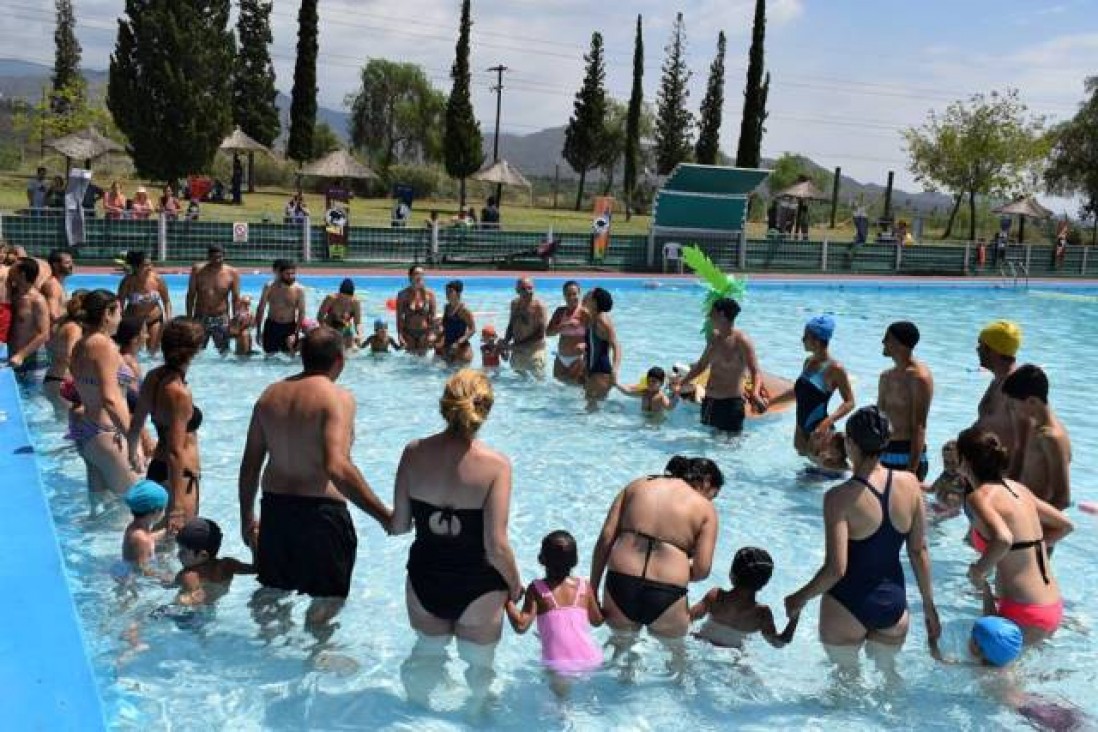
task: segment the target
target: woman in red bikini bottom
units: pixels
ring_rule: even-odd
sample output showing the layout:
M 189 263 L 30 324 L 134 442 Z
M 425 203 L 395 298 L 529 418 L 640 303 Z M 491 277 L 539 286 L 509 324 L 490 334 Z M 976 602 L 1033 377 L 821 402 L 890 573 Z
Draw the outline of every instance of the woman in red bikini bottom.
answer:
M 979 589 L 986 587 L 988 574 L 994 569 L 998 614 L 1015 622 L 1023 629 L 1026 645 L 1037 643 L 1051 636 L 1060 625 L 1063 615 L 1063 603 L 1058 583 L 1053 575 L 1048 552 L 1049 548 L 1073 530 L 1073 524 L 1061 511 L 1038 499 L 1023 485 L 1005 478 L 1008 461 L 1007 450 L 993 433 L 973 428 L 960 432 L 957 445 L 961 473 L 974 488 L 966 495 L 965 510 L 971 521 L 971 543 L 982 556 L 969 567 L 968 578 Z

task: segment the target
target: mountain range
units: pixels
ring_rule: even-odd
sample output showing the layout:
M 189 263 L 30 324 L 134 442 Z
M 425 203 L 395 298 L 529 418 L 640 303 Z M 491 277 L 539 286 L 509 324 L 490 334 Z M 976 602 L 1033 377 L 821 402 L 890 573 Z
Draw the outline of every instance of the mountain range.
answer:
M 500 133 L 500 155 L 531 177 L 552 178 L 559 173 L 563 180 L 573 180 L 578 177 L 562 159 L 565 126 L 558 126 L 523 135 Z M 51 69 L 47 65 L 10 59 L 0 59 L 0 99 L 38 100 L 49 83 Z M 896 190 L 893 197 L 896 207 L 908 211 L 926 213 L 948 210 L 952 202 L 951 196 L 935 193 L 912 193 Z M 842 201 L 848 201 L 860 196 L 871 202 L 884 195 L 884 184 L 860 182 L 843 175 L 840 188 Z M 320 106 L 317 113 L 317 121 L 327 123 L 344 143 L 349 139 L 349 112 Z M 91 94 L 99 96 L 104 94 L 107 81 L 107 71 L 84 69 Z M 284 129 L 288 128 L 290 97 L 280 91 L 276 99 Z M 833 172 L 807 159 L 805 164 L 812 173 L 819 171 L 829 181 Z M 485 134 L 484 151 L 491 151 L 493 143 L 491 134 Z M 763 159 L 763 167 L 769 167 L 775 161 Z

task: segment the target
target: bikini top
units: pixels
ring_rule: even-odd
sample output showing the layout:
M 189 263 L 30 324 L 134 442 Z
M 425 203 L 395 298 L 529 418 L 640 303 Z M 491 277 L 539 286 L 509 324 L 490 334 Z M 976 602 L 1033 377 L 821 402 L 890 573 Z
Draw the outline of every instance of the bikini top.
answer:
M 192 402 L 192 414 L 185 427 L 186 433 L 196 433 L 200 428 L 204 418 L 201 409 Z M 166 380 L 165 378 L 161 378 L 156 385 L 153 398 L 153 404 L 151 413 L 155 413 L 156 407 L 161 390 Z M 182 373 L 172 367 L 164 366 L 165 370 L 177 374 L 180 380 L 183 384 L 187 383 Z M 155 426 L 159 436 L 161 433 L 162 426 L 153 419 L 154 426 Z
M 1026 550 L 1031 548 L 1035 550 L 1039 571 L 1045 584 L 1051 584 L 1047 572 L 1047 568 L 1042 547 L 1044 543 L 1043 536 L 1033 540 L 1011 543 L 1010 551 Z M 972 526 L 970 533 L 970 540 L 975 550 L 981 554 L 986 552 L 991 540 L 981 534 L 976 527 Z M 1004 479 L 1001 484 L 1015 499 L 1021 498 L 1009 487 L 1009 485 Z M 972 520 L 971 509 L 968 508 L 966 491 L 965 510 L 966 514 Z
M 154 304 L 159 305 L 161 300 L 159 292 L 148 292 L 144 293 L 134 292 L 127 295 L 127 303 L 130 305 L 150 305 Z
M 587 327 L 581 323 L 576 325 L 562 325 L 559 331 L 559 335 L 569 337 L 577 337 L 582 338 L 586 336 L 587 331 Z M 565 316 L 571 318 L 575 311 L 572 312 Z

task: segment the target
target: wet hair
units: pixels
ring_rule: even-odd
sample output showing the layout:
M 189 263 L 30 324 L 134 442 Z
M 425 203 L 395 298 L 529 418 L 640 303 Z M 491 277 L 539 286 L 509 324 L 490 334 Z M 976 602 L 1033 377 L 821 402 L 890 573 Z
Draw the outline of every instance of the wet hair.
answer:
M 149 260 L 148 255 L 143 251 L 134 250 L 126 252 L 125 260 L 126 266 L 129 268 L 131 272 L 135 272 Z
M 286 271 L 292 269 L 296 270 L 297 267 L 296 262 L 290 259 L 282 259 L 277 262 L 276 265 L 275 271 L 281 274 Z
M 28 284 L 33 286 L 36 282 L 40 272 L 40 268 L 37 260 L 29 257 L 24 257 L 19 259 L 13 267 L 24 279 Z
M 703 457 L 690 459 L 686 481 L 696 488 L 701 488 L 704 482 L 708 482 L 712 488 L 719 489 L 725 484 L 723 474 L 719 467 L 713 460 Z
M 691 467 L 689 458 L 679 455 L 675 455 L 669 460 L 664 469 L 664 475 L 668 477 L 680 478 L 685 480 Z
M 205 329 L 201 322 L 196 319 L 183 316 L 178 316 L 169 321 L 165 327 L 161 339 L 161 351 L 163 355 L 165 365 L 177 369 L 184 367 L 201 349 L 205 340 Z
M 738 315 L 741 311 L 741 306 L 732 298 L 723 297 L 716 300 L 712 305 L 711 310 L 719 313 L 733 323 Z
M 288 260 L 282 258 L 278 258 L 272 261 L 272 271 L 276 273 L 281 272 L 286 266 Z
M 1003 393 L 1010 399 L 1023 400 L 1034 397 L 1044 404 L 1048 403 L 1049 382 L 1046 373 L 1039 367 L 1031 364 L 1027 364 L 1017 368 L 1004 381 L 1001 388 Z
M 767 585 L 772 576 L 774 565 L 771 555 L 764 549 L 753 547 L 745 547 L 738 550 L 733 560 L 731 573 L 733 585 L 757 592 Z
M 447 381 L 440 403 L 440 411 L 450 430 L 463 437 L 472 439 L 487 419 L 494 402 L 494 395 L 490 382 L 484 372 L 464 367 Z
M 347 295 L 353 295 L 355 292 L 355 286 L 353 280 L 350 278 L 345 278 L 341 283 L 339 287 L 339 293 Z
M 563 284 L 562 288 L 562 292 L 566 292 L 569 287 L 576 287 L 578 291 L 582 289 L 579 282 L 575 280 L 568 280 Z
M 218 244 L 215 244 L 208 247 L 207 254 L 208 256 L 212 256 L 216 254 L 224 254 L 224 247 Z
M 453 291 L 460 295 L 462 294 L 464 289 L 464 283 L 460 280 L 451 280 L 446 284 L 445 289 L 448 291 Z
M 663 368 L 656 366 L 652 366 L 647 372 L 646 376 L 648 380 L 655 380 L 662 383 L 666 378 L 666 374 Z
M 118 305 L 118 299 L 115 293 L 105 289 L 98 289 L 90 292 L 84 297 L 82 311 L 84 324 L 94 328 L 103 324 L 107 312 Z
M 134 340 L 145 326 L 147 320 L 142 316 L 132 316 L 128 317 L 124 317 L 120 322 L 113 339 L 120 349 L 124 348 Z
M 959 459 L 967 463 L 974 478 L 981 483 L 998 481 L 1003 478 L 1009 464 L 1009 452 L 994 433 L 974 427 L 970 427 L 959 434 L 957 440 L 957 450 Z
M 60 265 L 64 255 L 72 256 L 72 251 L 65 247 L 52 249 L 48 254 L 47 261 L 51 267 L 58 266 Z
M 550 582 L 557 583 L 566 579 L 578 562 L 578 552 L 576 540 L 569 532 L 562 530 L 555 530 L 543 538 L 538 560 L 546 568 L 546 577 Z
M 851 415 L 846 424 L 846 434 L 865 456 L 876 456 L 881 454 L 890 441 L 892 431 L 889 419 L 876 405 L 860 408 Z
M 77 289 L 71 295 L 65 306 L 65 319 L 70 322 L 81 322 L 85 319 L 84 306 L 84 301 L 89 292 L 87 289 Z
M 590 297 L 595 305 L 597 312 L 603 313 L 612 311 L 613 305 L 613 299 L 611 294 L 603 288 L 599 287 L 595 287 L 588 293 Z
M 914 349 L 920 340 L 920 333 L 916 325 L 909 321 L 897 321 L 889 325 L 886 332 L 902 345 L 910 349 Z
M 411 278 L 417 269 L 419 270 L 423 270 L 422 265 L 418 264 L 414 264 L 409 267 L 408 272 L 408 277 Z M 436 213 L 438 212 L 433 212 Z
M 303 369 L 308 372 L 328 373 L 344 355 L 343 336 L 333 329 L 325 325 L 320 325 L 307 333 L 303 339 L 301 351 Z

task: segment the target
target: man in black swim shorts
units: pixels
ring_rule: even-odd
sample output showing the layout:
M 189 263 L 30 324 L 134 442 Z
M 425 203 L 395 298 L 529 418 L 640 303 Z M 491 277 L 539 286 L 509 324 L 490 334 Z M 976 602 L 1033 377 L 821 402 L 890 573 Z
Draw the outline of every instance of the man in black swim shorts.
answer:
M 352 394 L 334 384 L 344 367 L 343 336 L 323 325 L 302 339 L 303 372 L 267 387 L 254 407 L 240 472 L 240 505 L 243 540 L 255 550 L 259 582 L 265 587 L 296 591 L 313 596 L 306 623 L 312 628 L 324 627 L 342 606 L 349 592 L 358 541 L 346 501 L 373 517 L 388 533 L 393 512 L 375 495 L 349 455 L 356 407 Z M 262 472 L 262 523 L 254 512 Z

